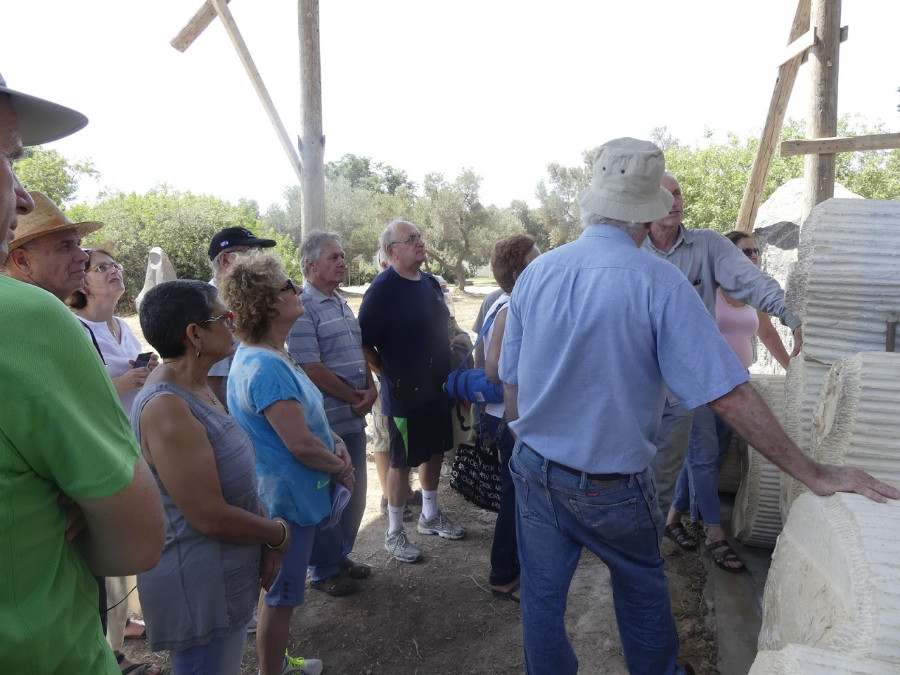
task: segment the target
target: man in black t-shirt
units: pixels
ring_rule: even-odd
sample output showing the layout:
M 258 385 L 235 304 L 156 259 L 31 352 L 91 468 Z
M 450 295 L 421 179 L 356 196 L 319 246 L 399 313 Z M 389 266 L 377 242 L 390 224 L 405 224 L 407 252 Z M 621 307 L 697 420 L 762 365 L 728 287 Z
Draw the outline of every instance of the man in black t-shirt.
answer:
M 401 562 L 415 562 L 421 558 L 422 551 L 408 541 L 402 519 L 407 495 L 409 467 L 418 466 L 423 498 L 422 512 L 417 525 L 417 532 L 455 540 L 463 538 L 467 532 L 453 523 L 437 507 L 437 493 L 442 455 L 452 444 L 450 408 L 442 388 L 450 369 L 450 350 L 453 344 L 465 345 L 468 338 L 462 333 L 450 339 L 449 314 L 439 285 L 433 276 L 420 270 L 426 258 L 424 239 L 414 224 L 396 219 L 389 224 L 382 235 L 381 245 L 392 266 L 377 276 L 364 297 L 359 313 L 363 347 L 372 370 L 381 376 L 382 412 L 388 417 L 390 458 L 387 480 L 389 526 L 384 547 Z

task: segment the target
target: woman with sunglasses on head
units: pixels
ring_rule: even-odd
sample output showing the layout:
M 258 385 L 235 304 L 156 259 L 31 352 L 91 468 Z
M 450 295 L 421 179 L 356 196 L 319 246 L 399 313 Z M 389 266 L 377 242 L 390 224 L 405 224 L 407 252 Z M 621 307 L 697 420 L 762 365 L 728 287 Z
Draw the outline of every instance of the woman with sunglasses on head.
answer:
M 727 572 L 736 573 L 744 571 L 745 567 L 726 541 L 725 533 L 720 523 L 720 506 L 718 496 L 718 481 L 719 471 L 731 444 L 733 430 L 722 420 L 715 415 L 716 447 L 708 447 L 705 434 L 692 430 L 688 454 L 676 485 L 675 496 L 666 521 L 666 531 L 679 534 L 671 537 L 684 550 L 696 549 L 696 542 L 686 534 L 681 525 L 682 514 L 690 508 L 692 521 L 703 520 L 706 524 L 706 547 L 717 566 Z M 790 358 L 769 316 L 751 306 L 729 297 L 720 286 L 716 292 L 716 320 L 718 328 L 744 366 L 748 369 L 754 360 L 753 336 L 757 335 L 781 366 L 787 369 Z M 740 231 L 733 231 L 724 235 L 733 243 L 758 267 L 759 250 L 752 236 Z
M 269 588 L 292 541 L 286 521 L 269 518 L 258 497 L 253 443 L 207 384 L 208 369 L 232 351 L 232 315 L 222 304 L 214 287 L 201 281 L 177 280 L 158 285 L 148 292 L 140 307 L 140 323 L 146 339 L 162 356 L 162 364 L 153 372 L 135 400 L 131 417 L 132 427 L 159 486 L 168 523 L 164 550 L 158 567 L 137 577 L 151 649 L 170 650 L 174 675 L 236 675 L 240 672 L 247 627 L 261 587 Z
M 89 258 L 85 266 L 85 276 L 82 288 L 74 292 L 66 302 L 90 332 L 108 371 L 127 417 L 130 413 L 134 399 L 150 373 L 157 366 L 158 358 L 154 353 L 146 364 L 136 366 L 135 360 L 142 351 L 141 344 L 126 323 L 113 313 L 125 290 L 122 267 L 107 249 L 84 249 Z M 105 606 L 109 607 L 106 618 L 106 636 L 122 670 L 138 675 L 156 675 L 161 671 L 153 666 L 132 663 L 122 652 L 125 637 L 142 637 L 145 627 L 139 622 L 128 619 L 128 606 L 129 582 L 127 577 L 107 577 Z
M 350 490 L 353 486 L 353 469 L 345 443 L 331 431 L 324 408 L 323 395 L 285 348 L 285 341 L 294 323 L 304 312 L 299 289 L 286 275 L 276 255 L 262 251 L 252 251 L 236 259 L 217 282 L 223 298 L 235 315 L 235 334 L 242 340 L 233 359 L 228 381 L 228 406 L 237 421 L 251 436 L 257 453 L 256 466 L 261 500 L 270 513 L 286 519 L 294 543 L 276 579 L 260 603 L 257 644 L 261 674 L 299 673 L 317 675 L 322 669 L 321 661 L 289 658 L 286 654 L 292 612 L 304 602 L 307 570 L 317 525 L 331 513 L 333 484 L 340 483 Z

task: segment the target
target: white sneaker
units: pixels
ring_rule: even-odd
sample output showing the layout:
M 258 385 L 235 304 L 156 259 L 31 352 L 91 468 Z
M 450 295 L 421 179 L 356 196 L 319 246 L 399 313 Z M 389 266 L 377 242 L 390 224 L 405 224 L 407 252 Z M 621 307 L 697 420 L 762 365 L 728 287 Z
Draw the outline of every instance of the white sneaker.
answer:
M 454 540 L 458 540 L 464 538 L 467 533 L 465 529 L 458 526 L 453 523 L 439 511 L 434 517 L 426 521 L 421 515 L 418 521 L 417 530 L 420 534 L 437 535 L 443 538 Z
M 385 543 L 385 549 L 400 562 L 414 563 L 422 557 L 422 550 L 409 543 L 405 530 L 401 530 L 392 534 L 386 532 Z

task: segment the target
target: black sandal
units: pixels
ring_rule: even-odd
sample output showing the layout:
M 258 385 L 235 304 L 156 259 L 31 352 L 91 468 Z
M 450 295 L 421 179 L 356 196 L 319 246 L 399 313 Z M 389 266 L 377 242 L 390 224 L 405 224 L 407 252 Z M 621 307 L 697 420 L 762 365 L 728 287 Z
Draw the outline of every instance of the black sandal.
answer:
M 697 543 L 686 531 L 681 523 L 673 523 L 665 526 L 665 536 L 669 538 L 677 544 L 681 549 L 688 551 L 694 551 L 697 547 Z
M 310 582 L 310 587 L 314 589 L 322 591 L 333 597 L 341 597 L 353 594 L 358 590 L 358 585 L 353 579 L 342 577 L 339 573 L 327 578 Z
M 724 540 L 719 540 L 705 545 L 706 548 L 716 566 L 725 571 L 731 573 L 740 573 L 745 571 L 746 567 L 734 552 L 730 545 Z M 736 562 L 740 563 L 740 567 L 731 567 L 725 564 L 729 562 Z
M 372 568 L 367 565 L 349 560 L 341 565 L 340 571 L 342 575 L 357 580 L 368 579 L 372 573 Z

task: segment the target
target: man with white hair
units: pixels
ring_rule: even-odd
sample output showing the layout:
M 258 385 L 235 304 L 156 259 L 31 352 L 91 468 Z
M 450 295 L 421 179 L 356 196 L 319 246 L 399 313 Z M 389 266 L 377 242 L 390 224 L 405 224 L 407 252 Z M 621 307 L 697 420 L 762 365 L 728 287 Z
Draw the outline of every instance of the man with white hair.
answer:
M 583 547 L 595 553 L 608 567 L 626 664 L 632 673 L 691 673 L 691 667 L 678 659 L 678 640 L 659 548 L 663 525 L 650 465 L 663 404 L 669 388 L 689 409 L 707 403 L 765 456 L 819 494 L 854 490 L 876 500 L 900 497 L 899 491 L 854 468 L 822 466 L 804 455 L 780 429 L 687 278 L 676 267 L 638 250 L 653 221 L 668 213 L 674 198 L 660 183 L 664 167 L 663 151 L 648 142 L 623 137 L 601 146 L 594 160 L 592 184 L 579 196 L 584 230 L 579 239 L 536 258 L 518 279 L 510 301 L 500 361 L 500 377 L 504 383 L 508 419 L 517 439 L 510 465 L 516 492 L 523 634 L 528 673 L 575 674 L 579 665 L 565 631 L 564 619 L 568 589 Z
M 387 478 L 389 523 L 384 546 L 399 562 L 417 562 L 423 551 L 408 541 L 403 525 L 403 513 L 406 506 L 410 466 L 419 466 L 419 479 L 422 486 L 422 511 L 417 524 L 418 533 L 456 540 L 466 536 L 466 530 L 456 525 L 438 508 L 437 495 L 443 453 L 450 448 L 452 441 L 450 408 L 442 387 L 450 371 L 451 344 L 464 344 L 469 340 L 461 334 L 450 337 L 450 315 L 438 283 L 432 275 L 420 270 L 426 259 L 424 238 L 413 223 L 395 219 L 382 233 L 382 247 L 392 266 L 374 280 L 363 299 L 359 314 L 363 347 L 372 369 L 382 377 L 383 412 L 389 417 L 390 458 Z
M 60 301 L 38 287 L 0 275 L 0 338 L 4 352 L 0 365 L 0 379 L 5 393 L 0 411 L 0 663 L 4 672 L 35 675 L 60 672 L 115 674 L 120 670 L 103 636 L 98 608 L 98 586 L 92 575 L 109 576 L 133 574 L 150 569 L 158 562 L 166 532 L 159 492 L 140 451 L 103 364 L 80 323 Z M 0 262 L 5 262 L 19 217 L 33 212 L 34 202 L 13 173 L 13 161 L 21 155 L 23 146 L 46 143 L 78 131 L 88 119 L 74 110 L 8 88 L 0 76 Z

